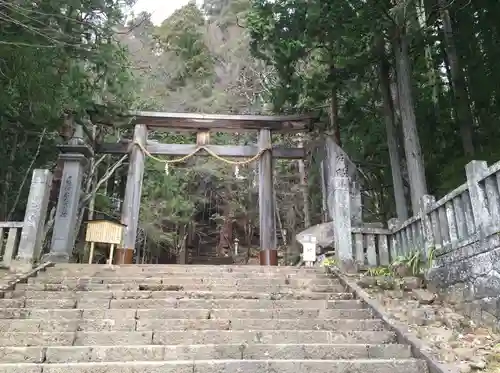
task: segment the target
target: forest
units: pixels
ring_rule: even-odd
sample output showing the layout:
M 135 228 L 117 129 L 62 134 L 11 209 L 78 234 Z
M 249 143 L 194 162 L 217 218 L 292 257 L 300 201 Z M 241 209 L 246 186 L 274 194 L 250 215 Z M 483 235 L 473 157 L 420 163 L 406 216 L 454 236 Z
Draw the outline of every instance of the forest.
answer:
M 96 143 L 130 137 L 131 129 L 115 118 L 130 110 L 249 114 L 318 112 L 321 118 L 306 133 L 274 136 L 273 142 L 306 147 L 307 157 L 302 161 L 276 160 L 275 169 L 277 231 L 280 245 L 292 248 L 286 251 L 285 262 L 298 254 L 294 239 L 296 233 L 324 219 L 315 147 L 325 136 L 333 136 L 354 161 L 362 178 L 364 220 L 382 223 L 395 216 L 404 221 L 417 210 L 420 195 L 431 194 L 440 197 L 464 181 L 464 165 L 472 159 L 494 162 L 500 159 L 499 137 L 500 105 L 500 72 L 494 69 L 500 35 L 500 25 L 493 21 L 500 12 L 500 2 L 481 0 L 382 0 L 374 2 L 351 0 L 205 0 L 200 4 L 192 1 L 155 26 L 149 13 L 131 14 L 132 0 L 0 1 L 0 85 L 0 128 L 2 139 L 0 173 L 0 221 L 22 220 L 33 168 L 50 168 L 54 174 L 46 233 L 46 246 L 50 245 L 50 235 L 62 171 L 57 146 L 73 137 L 72 123 L 81 123 Z M 222 254 L 233 249 L 235 237 L 249 252 L 258 245 L 257 177 L 256 164 L 233 167 L 209 157 L 196 157 L 165 169 L 165 164 L 149 159 L 142 192 L 138 261 L 168 260 L 183 250 L 193 250 L 193 255 Z M 77 231 L 82 232 L 86 220 L 101 216 L 119 218 L 127 159 L 98 153 L 90 162 L 84 183 Z M 215 133 L 212 140 L 216 144 L 255 144 L 256 133 Z M 174 143 L 193 143 L 193 134 L 150 133 L 150 140 Z M 80 239 L 75 248 L 75 260 L 82 259 L 84 242 Z

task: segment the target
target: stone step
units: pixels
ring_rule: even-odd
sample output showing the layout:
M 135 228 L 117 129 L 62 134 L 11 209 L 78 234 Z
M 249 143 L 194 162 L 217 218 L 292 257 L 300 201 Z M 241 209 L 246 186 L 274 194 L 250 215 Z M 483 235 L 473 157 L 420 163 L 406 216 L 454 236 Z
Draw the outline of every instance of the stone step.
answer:
M 328 278 L 325 273 L 313 272 L 250 272 L 228 272 L 212 271 L 190 272 L 154 271 L 149 272 L 133 271 L 129 271 L 125 272 L 121 271 L 112 272 L 106 271 L 91 271 L 69 272 L 58 272 L 50 270 L 46 272 L 40 272 L 37 277 L 42 278 L 66 278 L 85 277 L 120 278 L 135 277 L 140 278 L 159 277 L 185 279 L 202 277 L 206 278 L 223 279 L 236 279 L 245 280 L 262 278 L 271 279 L 294 278 L 315 279 Z
M 223 359 L 243 359 L 247 360 L 280 359 L 334 360 L 339 359 L 404 359 L 411 358 L 411 350 L 407 345 L 393 344 L 378 345 L 368 344 L 279 344 L 275 345 L 257 344 L 244 345 L 238 344 L 209 344 L 211 345 L 129 346 L 108 346 L 30 347 L 6 347 L 0 348 L 0 362 L 5 363 L 43 363 L 113 362 L 152 361 L 194 360 Z
M 56 320 L 34 319 L 16 320 L 0 319 L 0 333 L 25 332 L 74 332 L 78 331 L 89 332 L 112 331 L 150 331 L 209 330 L 301 330 L 313 330 L 346 331 L 352 330 L 363 331 L 379 331 L 385 329 L 383 321 L 375 319 L 362 320 L 358 319 L 241 319 L 234 318 L 224 319 L 138 319 L 120 317 L 113 319 L 76 319 Z
M 263 309 L 267 308 L 272 309 L 288 308 L 317 309 L 325 308 L 332 309 L 348 309 L 363 308 L 363 302 L 356 300 L 281 300 L 259 299 L 217 299 L 213 300 L 197 299 L 177 299 L 173 298 L 157 299 L 105 299 L 97 298 L 73 299 L 28 299 L 20 298 L 18 299 L 0 299 L 0 308 L 18 308 L 51 309 L 95 308 L 112 309 L 137 309 L 142 308 L 151 309 L 174 308 L 190 308 L 215 309 L 226 308 Z
M 75 273 L 94 272 L 99 271 L 115 273 L 129 273 L 133 272 L 138 273 L 142 272 L 147 273 L 163 272 L 182 273 L 236 273 L 240 272 L 245 273 L 316 273 L 320 274 L 324 273 L 324 269 L 316 267 L 311 268 L 303 267 L 299 268 L 290 266 L 270 266 L 248 265 L 225 265 L 217 266 L 195 265 L 181 265 L 177 264 L 163 265 L 138 264 L 126 265 L 114 265 L 110 268 L 108 265 L 96 264 L 89 265 L 87 264 L 68 264 L 59 263 L 49 269 L 45 272 L 54 273 Z
M 66 319 L 116 319 L 120 318 L 131 319 L 225 319 L 233 318 L 242 319 L 267 319 L 269 318 L 278 319 L 369 319 L 373 317 L 370 309 L 295 309 L 291 308 L 283 309 L 170 309 L 84 309 L 39 309 L 17 308 L 0 308 L 0 319 L 8 319 L 12 320 L 21 319 L 68 320 Z
M 360 359 L 356 360 L 230 360 L 203 360 L 143 362 L 138 361 L 132 362 L 80 363 L 46 364 L 0 364 L 0 373 L 109 373 L 113 372 L 128 373 L 254 373 L 291 373 L 304 372 L 327 373 L 343 373 L 354 372 L 381 373 L 393 372 L 404 373 L 427 373 L 427 367 L 424 361 L 415 359 Z
M 247 285 L 260 286 L 287 285 L 293 287 L 305 287 L 315 285 L 340 285 L 336 279 L 322 278 L 311 278 L 309 279 L 300 277 L 296 278 L 270 278 L 240 279 L 228 278 L 228 279 L 209 277 L 191 277 L 180 279 L 173 277 L 153 277 L 149 278 L 135 277 L 104 277 L 84 278 L 70 277 L 72 278 L 54 277 L 34 277 L 28 279 L 28 284 L 71 284 L 75 283 L 84 285 L 87 284 L 137 284 L 181 286 L 193 284 L 200 284 L 216 286 L 230 286 Z
M 66 272 L 62 273 L 49 270 L 46 272 L 40 272 L 37 277 L 46 279 L 61 278 L 89 278 L 93 277 L 112 278 L 117 278 L 136 277 L 140 278 L 157 277 L 185 279 L 194 278 L 200 278 L 239 279 L 270 278 L 304 278 L 308 279 L 325 278 L 325 273 L 309 272 L 222 272 L 214 272 L 210 271 L 202 272 L 186 272 L 166 271 L 144 272 L 133 271 L 127 272 L 103 271 L 83 271 L 78 273 Z
M 21 298 L 32 299 L 77 299 L 77 300 L 90 298 L 111 299 L 159 299 L 163 298 L 188 299 L 260 299 L 283 300 L 346 300 L 353 299 L 353 293 L 344 293 L 306 292 L 302 291 L 296 292 L 252 292 L 248 291 L 244 292 L 226 291 L 228 292 L 212 291 L 113 291 L 109 290 L 105 291 L 45 291 L 15 290 L 13 291 L 5 292 L 4 299 L 17 299 Z
M 387 331 L 312 331 L 278 330 L 238 331 L 214 330 L 188 331 L 152 331 L 133 332 L 124 331 L 102 332 L 14 332 L 0 333 L 0 347 L 58 346 L 106 346 L 129 345 L 189 345 L 194 344 L 198 345 L 211 344 L 308 344 L 312 343 L 345 344 L 353 343 L 378 344 L 395 343 L 396 339 L 395 333 Z
M 128 290 L 155 291 L 203 291 L 236 292 L 242 291 L 263 292 L 284 292 L 299 291 L 291 285 L 260 285 L 244 284 L 232 286 L 203 284 L 199 283 L 181 284 L 172 285 L 156 283 L 131 283 L 109 284 L 80 283 L 76 281 L 60 284 L 45 284 L 41 283 L 21 284 L 16 284 L 16 290 L 51 291 L 89 291 L 120 290 L 124 291 Z M 319 292 L 341 292 L 345 291 L 343 286 L 339 284 L 333 285 L 309 285 L 301 290 Z

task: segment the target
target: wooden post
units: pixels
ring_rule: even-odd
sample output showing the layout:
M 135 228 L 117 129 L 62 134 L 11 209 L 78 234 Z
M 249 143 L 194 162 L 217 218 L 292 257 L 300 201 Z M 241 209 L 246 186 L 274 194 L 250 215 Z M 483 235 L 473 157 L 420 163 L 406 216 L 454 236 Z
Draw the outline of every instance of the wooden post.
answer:
M 95 242 L 91 241 L 93 242 L 90 242 L 90 248 L 89 259 L 88 264 L 92 264 L 93 260 L 94 253 L 95 247 Z
M 124 201 L 122 209 L 122 222 L 125 226 L 124 233 L 123 248 L 116 248 L 116 264 L 132 264 L 139 221 L 139 216 L 141 195 L 145 163 L 145 155 L 138 146 L 133 146 L 130 155 L 130 160 L 127 178 Z M 134 135 L 134 140 L 141 144 L 145 147 L 147 140 L 147 125 L 139 124 L 135 126 Z
M 273 173 L 272 150 L 266 150 L 262 155 L 259 161 L 259 207 L 260 229 L 260 265 L 277 265 L 276 235 L 275 214 L 274 188 L 273 177 Z M 259 149 L 265 149 L 270 148 L 272 144 L 271 139 L 271 132 L 267 129 L 262 129 L 259 134 Z
M 113 261 L 115 249 L 115 244 L 111 244 L 110 248 L 109 259 L 109 263 L 107 264 L 112 265 L 113 263 Z
M 210 142 L 210 132 L 207 130 L 200 130 L 197 134 L 196 145 L 199 146 L 204 146 L 209 144 Z

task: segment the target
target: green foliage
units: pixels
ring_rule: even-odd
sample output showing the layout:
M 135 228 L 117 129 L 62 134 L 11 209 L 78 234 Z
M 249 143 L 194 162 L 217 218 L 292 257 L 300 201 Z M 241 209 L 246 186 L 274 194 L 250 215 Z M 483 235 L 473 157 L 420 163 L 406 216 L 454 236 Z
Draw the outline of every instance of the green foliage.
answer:
M 181 8 L 164 21 L 157 33 L 157 37 L 162 47 L 167 51 L 172 52 L 181 59 L 184 66 L 178 73 L 176 79 L 178 86 L 184 86 L 187 80 L 198 81 L 204 81 L 213 75 L 214 62 L 205 43 L 204 33 L 206 32 L 205 21 L 203 14 L 197 6 L 195 1 L 191 1 L 189 4 Z M 204 87 L 205 90 L 209 87 Z
M 337 260 L 333 258 L 326 258 L 321 264 L 322 267 L 332 267 L 336 265 L 337 264 Z
M 121 112 L 133 102 L 134 96 L 129 84 L 132 79 L 125 50 L 114 41 L 115 28 L 122 20 L 122 2 L 77 0 L 69 3 L 61 0 L 49 0 L 36 3 L 22 0 L 2 3 L 0 53 L 2 57 L 0 69 L 0 130 L 2 134 L 3 145 L 0 151 L 0 157 L 5 161 L 0 168 L 0 193 L 2 200 L 0 204 L 0 219 L 18 219 L 22 217 L 31 172 L 33 168 L 53 167 L 57 158 L 56 144 L 59 140 L 58 132 L 62 132 L 64 115 L 71 112 L 76 120 L 87 120 L 90 113 L 95 112 L 97 103 L 112 116 L 115 112 Z
M 338 95 L 339 124 L 344 148 L 353 159 L 361 161 L 367 198 L 365 215 L 376 221 L 384 221 L 395 215 L 384 123 L 376 65 L 378 61 L 375 45 L 376 37 L 384 37 L 390 63 L 394 65 L 391 42 L 405 29 L 411 44 L 412 80 L 418 129 L 428 178 L 429 193 L 441 196 L 464 182 L 464 165 L 471 159 L 462 149 L 461 123 L 456 114 L 464 104 L 458 101 L 451 86 L 450 64 L 440 11 L 435 3 L 403 1 L 394 2 L 384 1 L 373 3 L 354 1 L 313 0 L 305 2 L 300 0 L 253 0 L 246 22 L 250 32 L 253 54 L 277 70 L 276 80 L 271 89 L 275 110 L 306 110 L 327 108 L 333 91 Z M 497 24 L 491 23 L 500 10 L 496 2 L 485 1 L 478 3 L 445 3 L 452 20 L 452 39 L 457 49 L 460 69 L 464 71 L 469 104 L 474 123 L 472 130 L 476 151 L 474 159 L 484 159 L 493 162 L 500 158 L 497 144 L 500 109 L 498 98 L 498 70 L 491 64 L 498 56 L 498 49 L 493 47 L 500 34 Z M 321 133 L 324 129 L 323 123 L 315 129 Z M 396 100 L 396 120 L 400 119 Z
M 435 254 L 435 250 L 431 249 L 427 255 L 421 250 L 414 250 L 410 251 L 404 255 L 395 258 L 389 266 L 382 266 L 369 268 L 367 271 L 367 276 L 382 277 L 418 276 L 422 275 L 432 267 Z
M 371 276 L 378 277 L 387 276 L 392 276 L 393 274 L 392 270 L 388 267 L 384 266 L 380 267 L 369 268 L 366 275 Z
M 394 269 L 401 266 L 411 271 L 411 275 L 416 276 L 422 275 L 427 270 L 431 268 L 433 263 L 435 254 L 435 250 L 432 248 L 426 256 L 425 252 L 422 250 L 413 250 L 402 256 L 395 258 L 391 265 L 394 271 Z

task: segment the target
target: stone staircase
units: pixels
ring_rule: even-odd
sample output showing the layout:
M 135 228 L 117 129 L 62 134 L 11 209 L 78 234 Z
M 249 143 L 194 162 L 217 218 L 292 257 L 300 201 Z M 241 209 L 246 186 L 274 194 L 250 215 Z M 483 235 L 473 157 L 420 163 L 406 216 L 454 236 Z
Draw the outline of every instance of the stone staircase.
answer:
M 318 269 L 298 269 L 290 267 L 145 265 L 124 266 L 111 268 L 103 265 L 65 265 L 53 267 L 6 293 L 0 304 L 0 373 L 251 373 L 426 373 L 428 369 L 424 361 L 413 358 L 409 346 L 397 344 L 395 334 L 385 329 L 382 321 L 372 317 L 371 311 L 344 289 L 337 280 L 328 278 Z

